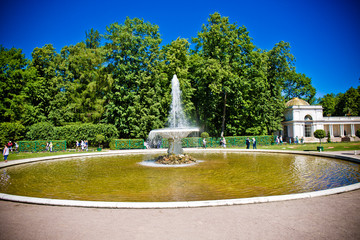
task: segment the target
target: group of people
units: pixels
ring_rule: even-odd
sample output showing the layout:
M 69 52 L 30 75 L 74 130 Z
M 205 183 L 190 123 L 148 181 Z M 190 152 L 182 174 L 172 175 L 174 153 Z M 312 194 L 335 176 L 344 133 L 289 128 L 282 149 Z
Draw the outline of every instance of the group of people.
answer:
M 283 139 L 281 135 L 280 136 L 276 136 L 275 142 L 278 146 L 279 144 L 282 145 L 283 143 Z
M 46 144 L 46 151 L 48 151 L 50 150 L 51 153 L 53 150 L 53 143 L 51 142 L 49 143 L 48 141 Z
M 82 140 L 79 142 L 80 141 L 76 141 L 76 151 L 80 151 L 81 148 L 81 151 L 88 151 L 88 141 L 86 140 Z
M 304 137 L 302 137 L 299 141 L 299 137 L 297 135 L 294 139 L 294 143 L 297 144 L 303 144 L 304 142 Z M 293 143 L 292 142 L 292 140 L 290 137 L 289 139 L 289 144 Z
M 257 149 L 256 143 L 257 145 L 257 143 L 255 138 L 252 138 L 252 141 L 253 149 Z M 248 137 L 246 140 L 246 149 L 249 149 L 250 147 L 250 140 Z
M 226 140 L 223 136 L 220 140 L 220 143 L 221 147 L 226 148 Z M 254 138 L 252 138 L 253 149 L 257 149 L 256 143 L 256 139 Z M 248 137 L 246 140 L 246 148 L 249 149 L 250 147 L 250 140 Z M 203 138 L 203 148 L 207 149 L 206 148 L 206 138 Z

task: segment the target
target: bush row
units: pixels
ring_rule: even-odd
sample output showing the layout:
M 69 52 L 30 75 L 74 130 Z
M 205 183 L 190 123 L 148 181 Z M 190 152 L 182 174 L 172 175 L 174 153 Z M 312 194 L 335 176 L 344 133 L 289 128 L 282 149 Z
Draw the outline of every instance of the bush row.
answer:
M 0 140 L 2 145 L 6 144 L 9 140 L 13 141 L 28 140 L 42 140 L 46 141 L 55 140 L 63 140 L 67 141 L 67 147 L 74 147 L 76 142 L 82 140 L 87 140 L 92 147 L 98 144 L 102 144 L 107 148 L 111 140 L 117 138 L 118 132 L 115 126 L 110 124 L 80 124 L 68 125 L 57 127 L 53 126 L 51 123 L 45 122 L 41 122 L 30 126 L 28 130 L 20 123 L 10 123 L 6 122 L 0 124 Z
M 246 143 L 246 138 L 251 138 L 249 139 L 255 138 L 258 145 L 270 145 L 274 141 L 272 136 L 267 135 L 263 136 L 243 136 L 225 137 L 227 143 L 226 146 L 229 147 L 245 147 Z M 110 147 L 112 150 L 129 149 L 140 149 L 145 148 L 143 139 L 115 139 L 111 141 Z M 203 138 L 197 137 L 182 138 L 182 148 L 190 148 L 201 147 L 203 146 L 202 141 Z M 164 139 L 156 139 L 159 140 L 149 143 L 151 148 L 168 148 L 169 145 L 168 140 L 163 138 Z M 207 147 L 220 147 L 220 138 L 206 137 Z
M 47 141 L 19 141 L 19 147 L 18 151 L 21 152 L 36 152 L 51 151 L 51 150 L 56 152 L 57 151 L 65 151 L 66 149 L 66 141 L 62 141 L 56 140 L 55 141 L 51 141 L 53 145 L 52 149 L 47 149 Z

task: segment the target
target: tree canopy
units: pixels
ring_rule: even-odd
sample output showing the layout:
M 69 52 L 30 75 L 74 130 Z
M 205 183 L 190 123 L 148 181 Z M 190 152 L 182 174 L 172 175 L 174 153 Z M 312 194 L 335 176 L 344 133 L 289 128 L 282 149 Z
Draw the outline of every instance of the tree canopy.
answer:
M 33 50 L 31 59 L 26 59 L 21 49 L 0 47 L 0 92 L 0 122 L 18 122 L 28 127 L 36 123 L 45 122 L 50 123 L 54 126 L 64 126 L 79 123 L 103 123 L 115 125 L 120 138 L 146 138 L 150 130 L 167 126 L 167 122 L 171 97 L 171 79 L 175 73 L 179 77 L 184 109 L 191 124 L 199 127 L 213 136 L 252 135 L 268 134 L 281 129 L 285 100 L 294 97 L 300 97 L 312 102 L 316 92 L 311 83 L 311 78 L 302 73 L 297 73 L 294 63 L 295 59 L 291 52 L 290 44 L 282 41 L 269 50 L 264 50 L 255 46 L 246 27 L 231 23 L 229 18 L 216 13 L 210 15 L 207 23 L 202 26 L 198 34 L 190 42 L 186 39 L 179 38 L 166 45 L 161 45 L 162 41 L 158 26 L 137 18 L 127 18 L 124 23 L 113 23 L 108 26 L 104 35 L 93 29 L 86 31 L 84 41 L 73 45 L 63 47 L 58 54 L 51 43 Z M 346 111 L 358 114 L 358 101 L 350 102 L 348 98 L 359 95 L 359 90 L 354 89 L 349 95 L 336 101 L 334 107 L 329 103 L 326 112 Z

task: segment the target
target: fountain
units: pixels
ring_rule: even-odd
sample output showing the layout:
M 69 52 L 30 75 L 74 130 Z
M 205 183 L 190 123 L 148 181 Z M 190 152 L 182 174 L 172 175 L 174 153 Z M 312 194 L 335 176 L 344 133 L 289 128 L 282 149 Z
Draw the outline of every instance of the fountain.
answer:
M 195 127 L 190 127 L 182 107 L 181 100 L 181 92 L 178 78 L 175 74 L 172 79 L 172 99 L 169 118 L 168 122 L 169 124 L 169 128 L 157 129 L 150 131 L 149 136 L 150 141 L 157 136 L 168 139 L 169 144 L 168 151 L 168 156 L 172 155 L 179 156 L 175 158 L 183 158 L 183 152 L 181 139 L 187 137 L 190 133 L 195 132 L 199 132 L 199 129 Z M 169 160 L 172 162 L 179 161 L 172 157 L 175 161 Z M 165 159 L 168 160 L 169 156 Z M 189 161 L 185 161 L 186 163 Z

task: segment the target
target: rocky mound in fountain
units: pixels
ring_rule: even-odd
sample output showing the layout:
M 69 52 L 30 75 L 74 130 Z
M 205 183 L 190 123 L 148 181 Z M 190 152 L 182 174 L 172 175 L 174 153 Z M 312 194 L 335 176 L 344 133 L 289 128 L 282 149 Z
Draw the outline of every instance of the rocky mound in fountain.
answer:
M 184 154 L 186 155 L 179 154 L 181 155 L 170 154 L 172 155 L 159 156 L 155 161 L 155 163 L 169 165 L 189 164 L 196 162 L 196 161 L 192 156 L 188 155 Z

